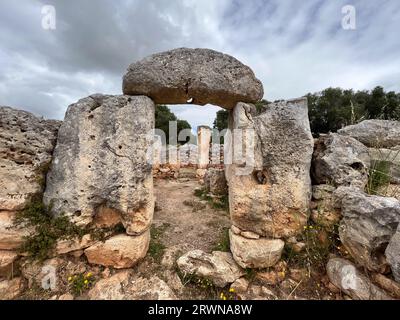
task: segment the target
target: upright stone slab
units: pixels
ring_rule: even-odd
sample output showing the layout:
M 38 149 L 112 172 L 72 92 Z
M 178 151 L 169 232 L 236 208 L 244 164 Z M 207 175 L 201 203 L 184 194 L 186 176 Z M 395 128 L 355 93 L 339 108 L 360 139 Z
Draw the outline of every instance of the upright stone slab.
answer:
M 120 215 L 121 221 L 129 235 L 138 235 L 148 230 L 151 224 L 154 208 L 152 169 L 151 152 L 153 136 L 149 135 L 154 127 L 154 103 L 148 97 L 140 96 L 126 96 L 92 95 L 79 101 L 68 108 L 63 124 L 60 129 L 51 169 L 48 175 L 44 200 L 46 204 L 52 204 L 52 210 L 55 215 L 62 213 L 66 214 L 72 221 L 80 225 L 89 225 L 97 215 L 111 210 Z
M 256 115 L 254 106 L 240 102 L 231 113 L 230 128 L 235 130 L 239 129 L 239 135 L 233 132 L 233 142 L 227 141 L 234 147 L 226 156 L 226 161 L 232 160 L 232 165 L 228 165 L 226 174 L 229 186 L 230 210 L 231 218 L 234 225 L 244 231 L 251 231 L 265 237 L 279 238 L 292 236 L 300 232 L 307 221 L 307 216 L 311 194 L 311 180 L 309 174 L 313 149 L 313 140 L 309 124 L 307 102 L 305 98 L 295 100 L 285 101 L 266 105 L 262 114 Z M 240 139 L 240 130 L 244 138 Z
M 210 151 L 211 133 L 211 129 L 207 126 L 200 126 L 197 131 L 198 139 L 198 168 L 201 169 L 206 169 L 208 166 L 210 161 L 209 160 Z

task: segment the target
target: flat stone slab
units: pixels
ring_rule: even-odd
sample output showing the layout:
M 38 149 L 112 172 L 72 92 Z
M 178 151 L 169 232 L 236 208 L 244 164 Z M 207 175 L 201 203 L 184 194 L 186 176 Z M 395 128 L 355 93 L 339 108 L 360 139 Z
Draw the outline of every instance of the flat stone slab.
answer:
M 123 78 L 123 92 L 127 95 L 144 95 L 150 97 L 157 104 L 184 104 L 191 103 L 199 105 L 212 104 L 231 110 L 239 102 L 257 102 L 263 98 L 263 87 L 261 82 L 255 77 L 254 73 L 250 68 L 231 56 L 208 49 L 198 49 L 180 48 L 174 50 L 158 53 L 130 65 L 127 72 Z

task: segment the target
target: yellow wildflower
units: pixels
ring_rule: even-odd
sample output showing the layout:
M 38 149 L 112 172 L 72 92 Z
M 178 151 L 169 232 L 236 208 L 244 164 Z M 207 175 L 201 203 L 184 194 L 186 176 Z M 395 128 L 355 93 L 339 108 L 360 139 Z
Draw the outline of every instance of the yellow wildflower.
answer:
M 73 280 L 71 276 L 68 278 L 69 283 L 70 282 Z
M 90 281 L 86 280 L 85 279 L 84 284 L 88 284 L 88 282 Z
M 92 273 L 90 272 L 88 273 L 87 273 L 86 277 L 88 278 L 92 276 Z
M 230 292 L 232 293 L 235 292 L 234 288 L 230 288 L 229 291 Z

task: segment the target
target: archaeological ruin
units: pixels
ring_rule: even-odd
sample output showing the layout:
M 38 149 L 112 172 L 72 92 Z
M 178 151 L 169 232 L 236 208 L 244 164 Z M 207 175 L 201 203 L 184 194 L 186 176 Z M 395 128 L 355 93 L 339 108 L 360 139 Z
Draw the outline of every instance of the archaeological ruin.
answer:
M 307 97 L 255 106 L 264 96 L 263 86 L 249 67 L 232 57 L 212 50 L 181 48 L 152 55 L 129 66 L 123 78 L 122 95 L 93 94 L 69 105 L 63 121 L 45 120 L 27 112 L 0 106 L 0 299 L 18 298 L 49 275 L 44 266 L 50 266 L 60 278 L 57 289 L 49 288 L 48 299 L 73 299 L 82 295 L 88 299 L 183 299 L 185 290 L 182 284 L 189 275 L 219 289 L 218 294 L 231 295 L 241 299 L 299 299 L 304 298 L 399 299 L 400 292 L 400 122 L 384 120 L 368 120 L 316 138 L 312 135 L 309 122 Z M 154 133 L 155 113 L 158 104 L 213 104 L 229 111 L 228 129 L 223 144 L 212 142 L 213 129 L 201 125 L 197 130 L 197 144 L 167 145 Z M 323 287 L 316 296 L 307 296 L 307 287 L 300 293 L 292 293 L 316 273 Z M 76 275 L 90 273 L 88 291 L 70 291 Z M 375 171 L 389 178 L 384 195 L 370 182 Z M 55 229 L 61 228 L 48 249 L 42 223 Z M 217 248 L 211 244 L 225 227 L 225 240 L 218 240 Z M 181 246 L 192 234 L 196 234 L 196 242 Z M 190 291 L 196 298 L 211 298 L 202 292 Z M 32 252 L 43 253 L 43 259 L 32 261 Z M 374 169 L 383 163 L 388 170 Z M 175 215 L 168 218 L 165 209 Z M 164 244 L 159 238 L 166 234 Z M 172 235 L 179 234 L 176 242 Z

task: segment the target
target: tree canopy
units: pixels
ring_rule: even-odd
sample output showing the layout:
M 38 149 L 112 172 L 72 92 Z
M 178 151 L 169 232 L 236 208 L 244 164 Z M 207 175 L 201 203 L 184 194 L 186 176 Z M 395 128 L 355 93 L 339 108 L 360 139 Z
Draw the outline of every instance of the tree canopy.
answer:
M 156 106 L 155 115 L 155 128 L 161 130 L 165 133 L 167 141 L 167 144 L 169 144 L 169 122 L 172 121 L 176 121 L 177 123 L 177 131 L 178 135 L 183 129 L 191 129 L 191 125 L 185 120 L 178 119 L 174 113 L 165 105 L 158 105 Z M 181 141 L 178 143 L 188 143 L 190 138 L 187 138 L 186 141 Z
M 357 123 L 363 120 L 370 119 L 400 120 L 400 94 L 392 91 L 386 93 L 382 86 L 378 86 L 370 91 L 355 91 L 351 89 L 346 90 L 339 88 L 328 88 L 320 92 L 307 94 L 310 124 L 312 133 L 317 136 L 321 133 L 335 132 L 339 129 L 345 126 Z M 228 116 L 229 112 L 226 110 L 218 110 L 214 123 L 214 127 L 220 131 L 228 127 Z M 256 103 L 257 111 L 262 112 L 264 106 L 268 104 L 268 102 L 264 100 Z

